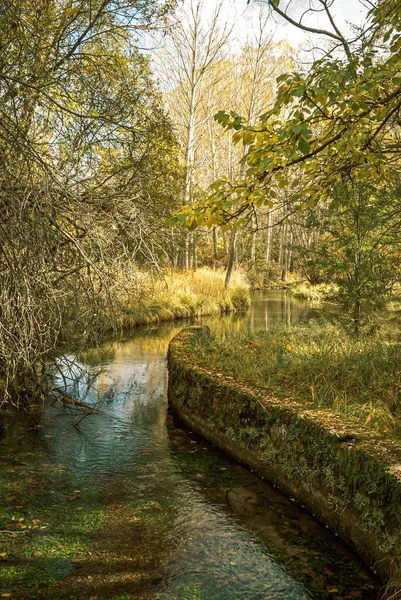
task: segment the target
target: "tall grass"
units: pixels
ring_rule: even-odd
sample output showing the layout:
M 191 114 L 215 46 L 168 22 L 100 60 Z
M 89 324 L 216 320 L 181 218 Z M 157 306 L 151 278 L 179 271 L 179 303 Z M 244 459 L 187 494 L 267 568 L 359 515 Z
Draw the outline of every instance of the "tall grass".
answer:
M 142 324 L 147 324 L 173 320 L 177 318 L 190 318 L 221 313 L 246 310 L 250 306 L 249 286 L 244 276 L 239 272 L 233 273 L 231 287 L 227 291 L 224 287 L 224 281 L 225 273 L 221 270 L 214 270 L 207 268 L 201 268 L 195 271 L 187 272 L 177 272 L 167 275 L 162 279 L 151 283 L 144 282 L 140 298 L 133 296 L 127 300 L 121 308 L 121 320 L 123 328 L 127 328 Z
M 304 282 L 294 284 L 289 287 L 289 294 L 298 299 L 307 300 L 314 302 L 327 301 L 334 300 L 338 292 L 338 287 L 334 284 L 321 284 L 311 285 Z
M 242 382 L 262 388 L 276 397 L 291 397 L 302 403 L 310 402 L 316 407 L 330 410 L 386 434 L 401 437 L 401 347 L 394 331 L 392 338 L 382 339 L 372 338 L 356 339 L 335 326 L 326 322 L 310 322 L 289 327 L 279 326 L 266 332 L 240 334 L 225 341 L 218 341 L 203 336 L 193 341 L 194 356 L 201 365 L 235 377 Z

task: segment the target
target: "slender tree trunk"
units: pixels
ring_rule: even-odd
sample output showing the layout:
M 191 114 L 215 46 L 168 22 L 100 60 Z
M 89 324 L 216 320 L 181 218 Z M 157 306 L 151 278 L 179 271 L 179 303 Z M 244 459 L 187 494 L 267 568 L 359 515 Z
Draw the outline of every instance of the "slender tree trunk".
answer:
M 284 231 L 284 227 L 285 226 L 281 225 L 279 235 L 279 242 L 278 259 L 278 263 L 280 267 L 281 267 L 283 263 L 284 241 L 283 243 Z
M 289 238 L 287 243 L 286 250 L 286 259 L 285 264 L 287 272 L 288 274 L 291 270 L 292 250 L 293 233 L 291 229 L 290 231 Z
M 222 233 L 223 243 L 224 255 L 227 259 L 228 255 L 228 252 L 227 237 L 225 232 L 223 229 Z
M 192 267 L 195 271 L 198 267 L 198 261 L 197 242 L 197 235 L 195 234 L 193 234 L 193 252 L 192 254 L 193 258 L 192 263 Z
M 273 211 L 269 210 L 268 215 L 267 231 L 266 250 L 266 268 L 269 265 L 271 257 L 271 245 L 272 231 L 271 227 L 272 223 L 272 212 Z
M 216 268 L 218 263 L 218 259 L 217 242 L 217 234 L 216 227 L 213 227 L 213 234 L 212 232 L 213 238 L 213 268 Z
M 225 287 L 227 290 L 230 286 L 231 279 L 236 257 L 237 234 L 237 230 L 234 226 L 231 231 L 230 243 L 230 247 L 227 265 L 226 272 L 225 283 Z
M 287 220 L 284 225 L 282 233 L 281 246 L 281 264 L 282 270 L 281 281 L 286 283 L 287 279 L 287 255 L 288 251 L 286 246 L 287 240 Z
M 184 240 L 183 255 L 182 266 L 183 270 L 188 271 L 190 268 L 190 233 L 187 229 L 183 232 Z
M 252 216 L 252 231 L 251 248 L 251 252 L 250 259 L 252 263 L 254 263 L 256 259 L 256 218 L 254 214 Z

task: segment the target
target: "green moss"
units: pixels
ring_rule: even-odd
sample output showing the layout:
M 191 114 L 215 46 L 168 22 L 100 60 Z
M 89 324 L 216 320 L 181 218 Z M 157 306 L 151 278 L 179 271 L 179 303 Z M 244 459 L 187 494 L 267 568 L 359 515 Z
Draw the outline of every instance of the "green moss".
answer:
M 339 522 L 342 528 L 358 520 L 362 537 L 355 540 L 356 547 L 364 552 L 368 543 L 383 574 L 393 560 L 400 561 L 401 535 L 401 483 L 394 470 L 401 461 L 401 449 L 397 444 L 391 443 L 365 427 L 357 426 L 328 411 L 315 410 L 310 406 L 305 409 L 293 399 L 280 399 L 270 397 L 258 387 L 246 387 L 242 382 L 203 370 L 194 360 L 193 349 L 197 343 L 194 339 L 207 337 L 187 330 L 174 340 L 169 355 L 169 394 L 175 406 L 176 384 L 180 391 L 179 405 L 190 411 L 216 432 L 216 440 L 230 440 L 238 449 L 237 457 L 243 455 L 242 449 L 252 452 L 252 456 L 263 464 L 273 467 L 279 486 L 306 505 L 314 512 L 329 516 L 330 524 L 335 528 Z M 384 563 L 381 551 L 389 557 Z M 313 505 L 321 497 L 322 505 Z

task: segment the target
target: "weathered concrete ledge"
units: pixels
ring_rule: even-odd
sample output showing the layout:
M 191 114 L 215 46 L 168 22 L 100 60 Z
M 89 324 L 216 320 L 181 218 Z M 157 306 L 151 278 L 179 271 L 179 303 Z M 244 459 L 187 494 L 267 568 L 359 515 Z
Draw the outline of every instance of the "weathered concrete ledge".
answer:
M 401 448 L 365 428 L 354 426 L 329 412 L 302 405 L 290 398 L 286 400 L 271 397 L 262 389 L 248 387 L 199 366 L 191 352 L 191 339 L 197 335 L 209 335 L 207 328 L 194 327 L 183 330 L 170 343 L 168 355 L 169 382 L 168 395 L 170 404 L 187 425 L 246 466 L 276 485 L 288 496 L 307 508 L 321 521 L 353 548 L 384 582 L 401 580 Z

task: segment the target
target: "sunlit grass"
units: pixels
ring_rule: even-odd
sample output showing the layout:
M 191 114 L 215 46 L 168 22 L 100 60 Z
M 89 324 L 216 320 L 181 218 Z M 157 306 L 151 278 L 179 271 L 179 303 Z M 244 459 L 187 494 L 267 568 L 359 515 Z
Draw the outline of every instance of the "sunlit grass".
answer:
M 338 292 L 338 287 L 334 284 L 324 284 L 311 285 L 304 282 L 294 284 L 289 287 L 289 292 L 291 296 L 303 300 L 308 300 L 314 302 L 333 300 Z
M 382 339 L 371 337 L 356 339 L 341 329 L 326 322 L 311 322 L 290 327 L 278 326 L 266 332 L 242 333 L 223 342 L 202 336 L 193 339 L 194 356 L 201 365 L 234 377 L 245 383 L 263 388 L 269 393 L 278 397 L 291 397 L 300 402 L 310 402 L 317 408 L 329 409 L 385 434 L 401 436 L 401 349 L 396 331 L 383 333 Z
M 238 272 L 233 274 L 231 286 L 227 291 L 224 287 L 224 271 L 202 268 L 195 271 L 187 272 L 177 272 L 168 275 L 164 278 L 142 289 L 141 298 L 131 297 L 123 308 L 121 318 L 124 327 L 168 321 L 178 318 L 190 318 L 233 311 L 246 310 L 250 305 L 249 286 L 244 276 Z

